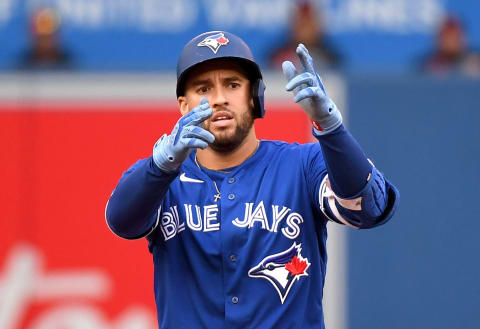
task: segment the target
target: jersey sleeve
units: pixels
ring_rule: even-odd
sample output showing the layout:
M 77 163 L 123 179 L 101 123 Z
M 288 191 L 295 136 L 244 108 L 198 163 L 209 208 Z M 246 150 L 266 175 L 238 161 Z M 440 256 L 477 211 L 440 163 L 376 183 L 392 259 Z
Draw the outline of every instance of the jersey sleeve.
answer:
M 108 226 L 112 232 L 121 237 L 127 239 L 137 239 L 145 237 L 155 229 L 159 221 L 161 209 L 161 203 L 167 191 L 170 184 L 176 177 L 178 173 L 165 173 L 154 164 L 153 160 L 150 156 L 149 158 L 140 160 L 133 165 L 123 174 L 111 195 L 107 203 L 105 211 L 105 216 Z
M 326 163 L 325 164 L 319 143 L 312 143 L 306 144 L 304 146 L 302 157 L 305 174 L 308 193 L 314 205 L 317 210 L 321 211 L 320 205 L 318 201 L 320 197 L 319 194 L 321 185 L 327 175 Z

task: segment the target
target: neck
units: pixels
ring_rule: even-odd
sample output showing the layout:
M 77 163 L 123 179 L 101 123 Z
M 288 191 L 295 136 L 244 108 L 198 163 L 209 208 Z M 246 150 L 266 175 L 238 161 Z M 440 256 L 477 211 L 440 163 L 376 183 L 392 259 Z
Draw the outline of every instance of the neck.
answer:
M 256 137 L 254 128 L 253 127 L 242 143 L 234 150 L 228 153 L 218 152 L 209 147 L 206 149 L 197 149 L 197 162 L 204 167 L 214 170 L 219 170 L 237 166 L 241 164 L 254 154 L 257 149 L 259 142 Z

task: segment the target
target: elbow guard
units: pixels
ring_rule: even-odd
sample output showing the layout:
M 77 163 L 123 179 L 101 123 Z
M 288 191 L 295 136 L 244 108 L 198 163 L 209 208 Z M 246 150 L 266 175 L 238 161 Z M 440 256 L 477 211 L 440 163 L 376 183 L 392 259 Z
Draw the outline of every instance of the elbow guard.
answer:
M 360 192 L 353 196 L 348 198 L 340 198 L 332 192 L 327 176 L 321 186 L 321 205 L 322 211 L 326 214 L 328 218 L 336 222 L 360 229 L 367 228 L 371 228 L 383 224 L 390 216 L 384 216 L 388 202 L 388 186 L 382 174 L 373 166 L 372 171 L 369 177 L 366 185 Z

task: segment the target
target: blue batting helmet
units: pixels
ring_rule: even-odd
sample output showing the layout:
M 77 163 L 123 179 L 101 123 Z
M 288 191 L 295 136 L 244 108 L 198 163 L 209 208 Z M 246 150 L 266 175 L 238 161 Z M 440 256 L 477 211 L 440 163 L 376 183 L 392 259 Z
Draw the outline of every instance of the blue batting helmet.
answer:
M 246 70 L 252 86 L 252 94 L 254 105 L 254 118 L 263 118 L 265 114 L 264 101 L 264 96 L 265 86 L 262 79 L 262 75 L 259 67 L 255 61 L 251 51 L 246 43 L 239 37 L 231 33 L 224 31 L 212 31 L 198 35 L 186 44 L 179 58 L 177 65 L 177 83 L 176 90 L 177 98 L 184 95 L 185 90 L 185 85 L 188 73 L 192 68 L 201 63 L 215 59 L 223 58 L 232 59 L 239 62 Z

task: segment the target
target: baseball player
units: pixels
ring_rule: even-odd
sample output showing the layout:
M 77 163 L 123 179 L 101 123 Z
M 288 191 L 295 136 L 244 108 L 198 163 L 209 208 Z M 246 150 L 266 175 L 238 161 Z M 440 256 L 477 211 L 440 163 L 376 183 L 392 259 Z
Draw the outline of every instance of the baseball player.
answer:
M 239 37 L 224 31 L 214 31 L 199 35 L 186 44 L 178 60 L 176 90 L 181 117 L 168 135 L 164 135 L 154 144 L 152 156 L 138 161 L 124 173 L 107 203 L 106 216 L 108 225 L 115 234 L 127 239 L 147 238 L 154 262 L 154 289 L 160 328 L 324 328 L 322 298 L 326 269 L 326 242 L 328 221 L 362 229 L 375 227 L 383 224 L 391 218 L 398 204 L 398 192 L 368 160 L 359 145 L 342 124 L 342 115 L 328 95 L 306 49 L 301 43 L 296 50 L 303 67 L 296 67 L 290 62 L 282 63 L 287 82 L 286 87 L 313 122 L 312 132 L 318 142 L 303 145 L 256 139 L 254 120 L 263 118 L 265 113 L 263 98 L 265 88 L 260 71 L 249 48 Z

